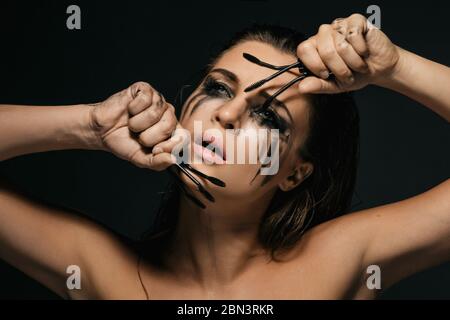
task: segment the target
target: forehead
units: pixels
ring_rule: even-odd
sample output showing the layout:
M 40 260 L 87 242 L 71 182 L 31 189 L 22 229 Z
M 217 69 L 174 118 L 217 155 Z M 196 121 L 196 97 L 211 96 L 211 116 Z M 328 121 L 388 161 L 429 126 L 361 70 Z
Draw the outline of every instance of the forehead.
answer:
M 296 62 L 296 59 L 294 55 L 282 51 L 269 44 L 254 40 L 250 40 L 241 42 L 225 52 L 220 59 L 216 61 L 216 65 L 219 65 L 231 63 L 239 67 L 246 67 L 253 66 L 254 71 L 258 71 L 255 69 L 261 69 L 262 74 L 270 74 L 273 70 L 259 66 L 250 62 L 243 58 L 242 54 L 245 52 L 252 54 L 264 61 L 276 65 L 284 65 Z
M 282 86 L 299 75 L 299 71 L 296 68 L 284 73 L 280 76 L 268 82 L 263 86 L 248 93 L 242 91 L 248 86 L 275 73 L 277 71 L 268 68 L 262 67 L 243 58 L 243 53 L 248 53 L 253 55 L 265 62 L 275 65 L 286 65 L 296 62 L 296 57 L 292 54 L 283 52 L 269 44 L 257 41 L 245 41 L 226 51 L 215 63 L 213 68 L 221 68 L 229 70 L 237 76 L 239 82 L 237 85 L 237 95 L 243 94 L 248 96 L 256 94 L 260 91 L 265 91 L 269 94 L 273 94 Z M 294 85 L 277 97 L 277 99 L 284 103 L 288 109 L 295 127 L 301 130 L 306 129 L 307 119 L 307 109 L 310 103 L 308 97 L 299 93 L 297 89 L 297 84 Z

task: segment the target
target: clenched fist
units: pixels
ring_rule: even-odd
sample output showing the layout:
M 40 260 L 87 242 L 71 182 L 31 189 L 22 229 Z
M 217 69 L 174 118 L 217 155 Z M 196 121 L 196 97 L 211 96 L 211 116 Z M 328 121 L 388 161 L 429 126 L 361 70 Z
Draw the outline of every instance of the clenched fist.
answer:
M 159 143 L 169 139 L 177 124 L 174 107 L 165 101 L 164 97 L 147 83 L 138 82 L 125 89 L 113 95 L 103 102 L 94 105 L 90 112 L 91 127 L 101 141 L 103 149 L 112 153 L 120 158 L 131 162 L 137 166 L 157 170 L 163 170 L 175 162 L 175 158 L 168 152 L 153 152 L 153 147 Z
M 400 49 L 393 44 L 385 34 L 367 21 L 365 17 L 359 14 L 354 14 L 349 17 L 336 19 L 330 24 L 324 24 L 320 26 L 318 33 L 300 44 L 297 49 L 297 55 L 307 68 L 311 70 L 316 76 L 306 78 L 298 85 L 301 93 L 336 93 L 360 89 L 369 84 L 381 84 L 388 78 L 392 76 L 400 56 Z M 331 71 L 334 75 L 334 81 L 328 79 Z

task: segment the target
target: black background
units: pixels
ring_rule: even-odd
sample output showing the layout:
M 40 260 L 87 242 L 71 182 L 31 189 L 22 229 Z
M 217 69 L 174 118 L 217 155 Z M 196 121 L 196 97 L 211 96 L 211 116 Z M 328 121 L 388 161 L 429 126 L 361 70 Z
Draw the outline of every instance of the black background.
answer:
M 253 22 L 280 23 L 313 35 L 321 23 L 330 23 L 334 18 L 347 16 L 355 12 L 364 14 L 371 3 L 381 6 L 382 30 L 399 46 L 446 65 L 450 62 L 450 49 L 448 19 L 450 6 L 443 1 L 371 1 L 239 1 L 233 2 L 117 1 L 66 1 L 0 2 L 1 59 L 0 64 L 0 103 L 39 105 L 65 105 L 100 101 L 137 81 L 148 81 L 172 103 L 182 85 L 190 83 L 198 71 L 234 32 Z M 361 116 L 361 158 L 357 186 L 360 203 L 354 211 L 396 201 L 421 193 L 449 177 L 450 149 L 450 133 L 447 122 L 414 101 L 381 88 L 369 87 L 356 93 Z M 10 178 L 25 190 L 42 199 L 76 209 L 122 234 L 135 238 L 149 227 L 167 178 L 166 174 L 137 168 L 106 153 L 100 152 L 70 150 L 22 156 L 0 163 L 0 173 Z M 408 278 L 385 292 L 381 298 L 450 298 L 450 262 Z M 53 293 L 4 263 L 0 263 L 0 298 L 57 298 Z M 66 29 L 66 9 L 72 3 L 81 7 L 82 30 Z

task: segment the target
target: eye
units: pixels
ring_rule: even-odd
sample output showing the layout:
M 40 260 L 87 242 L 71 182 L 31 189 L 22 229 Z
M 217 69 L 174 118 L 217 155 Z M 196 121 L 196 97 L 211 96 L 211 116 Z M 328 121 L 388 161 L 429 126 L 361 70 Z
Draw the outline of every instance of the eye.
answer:
M 254 110 L 253 109 L 253 113 L 257 119 L 260 124 L 271 128 L 278 129 L 282 132 L 284 132 L 285 128 L 285 127 L 282 122 L 283 122 L 280 118 L 279 116 L 271 107 L 263 109 L 259 107 Z
M 204 81 L 203 90 L 207 95 L 214 97 L 219 97 L 232 98 L 233 96 L 231 89 L 226 85 L 210 77 L 209 77 Z

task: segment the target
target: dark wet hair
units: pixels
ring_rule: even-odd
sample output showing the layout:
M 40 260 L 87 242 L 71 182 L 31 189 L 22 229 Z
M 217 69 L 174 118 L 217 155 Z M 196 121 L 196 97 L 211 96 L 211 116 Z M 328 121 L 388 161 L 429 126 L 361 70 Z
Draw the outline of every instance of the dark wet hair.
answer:
M 354 189 L 359 156 L 359 113 L 353 98 L 350 93 L 332 94 L 333 95 L 317 94 L 310 96 L 311 105 L 309 109 L 309 131 L 305 142 L 298 151 L 301 158 L 314 164 L 314 170 L 302 183 L 291 191 L 285 192 L 278 190 L 260 223 L 259 238 L 261 243 L 271 254 L 273 258 L 278 251 L 290 248 L 295 245 L 305 231 L 318 224 L 349 212 Z M 289 28 L 271 25 L 254 25 L 237 33 L 225 47 L 212 60 L 210 65 L 226 51 L 245 41 L 259 41 L 270 45 L 286 53 L 296 55 L 296 47 L 306 38 L 303 34 Z M 166 202 L 167 206 L 161 213 L 164 217 L 162 224 L 169 228 L 173 228 L 176 222 L 177 202 L 172 200 Z

